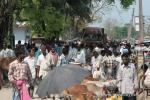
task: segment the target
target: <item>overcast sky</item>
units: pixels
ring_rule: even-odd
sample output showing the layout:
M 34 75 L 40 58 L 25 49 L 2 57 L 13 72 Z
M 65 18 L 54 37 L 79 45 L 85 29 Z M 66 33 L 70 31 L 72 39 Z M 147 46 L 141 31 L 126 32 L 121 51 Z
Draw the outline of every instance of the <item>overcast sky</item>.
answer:
M 115 19 L 120 23 L 118 24 L 122 24 L 129 23 L 129 22 L 131 19 L 132 14 L 133 10 L 134 7 L 135 11 L 134 15 L 137 16 L 138 16 L 139 11 L 138 7 L 139 9 L 139 5 L 138 1 L 140 0 L 136 0 L 136 2 L 127 9 L 120 8 L 122 7 L 120 5 L 117 1 L 115 5 L 117 6 L 115 7 L 113 7 L 112 10 L 111 10 L 104 15 L 102 21 L 102 23 L 94 23 L 90 26 L 96 26 L 103 27 L 105 22 L 107 21 L 105 20 L 111 19 Z M 148 16 L 150 16 L 150 0 L 143 0 L 143 15 L 147 17 Z

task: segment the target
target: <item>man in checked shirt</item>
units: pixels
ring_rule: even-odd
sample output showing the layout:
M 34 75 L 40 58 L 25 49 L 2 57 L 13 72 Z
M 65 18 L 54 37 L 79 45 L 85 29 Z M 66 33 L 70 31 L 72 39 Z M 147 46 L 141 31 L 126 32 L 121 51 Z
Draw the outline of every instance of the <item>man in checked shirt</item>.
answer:
M 103 60 L 103 64 L 104 64 L 102 68 L 102 72 L 103 72 L 102 76 L 104 79 L 105 80 L 111 79 L 115 79 L 116 77 L 117 70 L 115 65 L 114 67 L 114 62 L 115 64 L 114 60 L 115 60 L 113 56 L 112 57 L 112 52 L 111 51 L 107 51 L 105 56 Z
M 24 58 L 24 52 L 20 51 L 18 51 L 16 57 L 17 55 L 17 59 L 10 64 L 9 69 L 8 76 L 9 80 L 13 85 L 13 100 L 21 100 L 21 96 L 22 97 L 25 95 L 21 93 L 24 91 L 22 90 L 22 86 L 32 85 L 33 80 L 32 79 L 32 75 L 30 71 L 29 66 L 25 63 L 23 62 Z M 29 98 L 30 98 L 28 94 L 28 92 L 27 94 Z M 25 91 L 27 92 L 29 91 Z

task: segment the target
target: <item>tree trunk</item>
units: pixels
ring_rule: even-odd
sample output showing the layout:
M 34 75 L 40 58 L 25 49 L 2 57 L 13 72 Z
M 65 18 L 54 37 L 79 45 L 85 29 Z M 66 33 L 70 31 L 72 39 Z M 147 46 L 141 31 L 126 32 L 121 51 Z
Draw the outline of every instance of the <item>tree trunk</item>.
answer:
M 13 32 L 13 14 L 10 14 L 9 19 L 9 25 L 8 29 L 9 27 L 8 32 L 8 40 L 9 38 L 8 44 L 12 46 L 10 47 L 14 47 L 15 45 L 15 38 Z
M 2 16 L 2 20 L 0 24 L 0 49 L 2 49 L 4 44 L 6 44 L 6 40 L 5 42 L 8 31 L 8 28 L 9 16 L 5 15 L 3 18 Z
M 77 33 L 76 20 L 74 16 L 73 15 L 71 22 L 71 34 L 70 32 L 71 36 L 70 38 L 72 38 L 70 39 L 74 38 Z
M 14 37 L 13 32 L 13 16 L 14 6 L 14 2 L 12 1 L 11 0 L 6 2 L 6 0 L 3 0 L 0 5 L 0 49 L 2 49 L 4 44 L 6 45 L 10 45 L 12 46 L 14 42 L 11 40 L 15 40 L 11 37 Z

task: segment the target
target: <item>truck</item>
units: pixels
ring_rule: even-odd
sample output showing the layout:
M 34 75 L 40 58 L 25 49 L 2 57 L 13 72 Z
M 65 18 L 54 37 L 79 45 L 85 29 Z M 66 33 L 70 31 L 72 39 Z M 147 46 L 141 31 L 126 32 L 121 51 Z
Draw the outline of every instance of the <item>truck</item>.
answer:
M 80 37 L 82 42 L 88 45 L 99 44 L 103 44 L 107 42 L 107 36 L 104 32 L 104 28 L 94 27 L 85 27 L 81 33 Z

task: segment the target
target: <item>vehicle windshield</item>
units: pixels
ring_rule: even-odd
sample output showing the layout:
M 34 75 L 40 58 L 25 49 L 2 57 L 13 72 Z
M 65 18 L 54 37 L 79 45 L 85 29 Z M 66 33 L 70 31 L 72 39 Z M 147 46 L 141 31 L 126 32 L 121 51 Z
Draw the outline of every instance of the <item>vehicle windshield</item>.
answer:
M 99 34 L 91 34 L 93 33 L 89 34 L 91 33 L 87 34 L 87 32 L 83 37 L 83 39 L 93 41 L 97 41 L 101 40 L 101 35 Z

